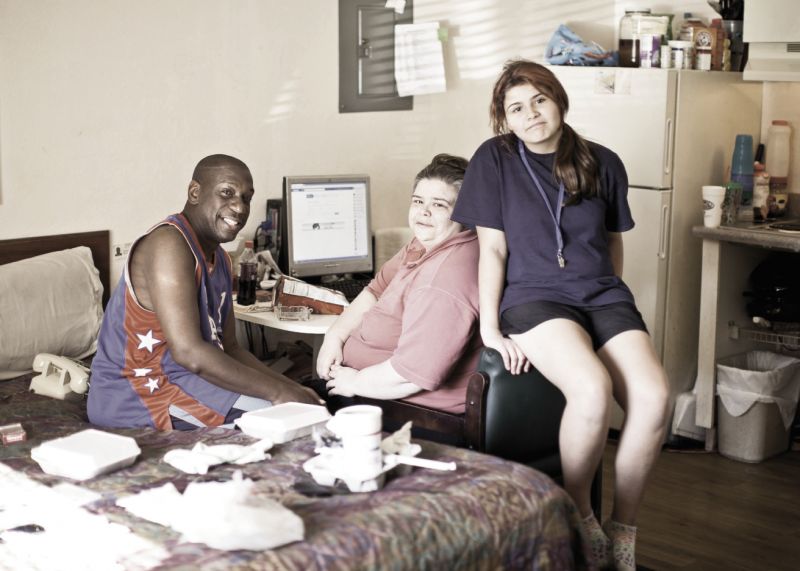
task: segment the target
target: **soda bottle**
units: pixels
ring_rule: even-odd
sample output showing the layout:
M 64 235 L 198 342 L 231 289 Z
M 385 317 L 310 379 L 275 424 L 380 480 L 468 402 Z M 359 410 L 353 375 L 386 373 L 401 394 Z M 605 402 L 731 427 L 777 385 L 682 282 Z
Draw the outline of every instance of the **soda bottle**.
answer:
M 239 258 L 237 302 L 240 305 L 253 305 L 256 300 L 258 265 L 255 253 L 253 247 L 253 241 L 249 240 L 245 242 L 245 247 Z

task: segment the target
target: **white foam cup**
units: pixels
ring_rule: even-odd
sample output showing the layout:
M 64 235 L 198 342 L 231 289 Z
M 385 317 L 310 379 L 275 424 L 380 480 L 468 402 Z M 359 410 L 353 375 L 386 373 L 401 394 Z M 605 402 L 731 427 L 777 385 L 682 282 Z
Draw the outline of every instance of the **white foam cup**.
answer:
M 370 405 L 355 405 L 340 409 L 327 423 L 327 427 L 341 439 L 342 447 L 341 453 L 342 471 L 351 479 L 365 481 L 376 477 L 383 471 L 383 454 L 380 448 L 382 433 L 382 411 L 379 407 Z
M 371 405 L 355 405 L 340 409 L 336 413 L 327 423 L 327 427 L 338 436 L 341 438 L 345 438 L 349 436 L 360 436 L 376 434 L 380 434 L 382 427 L 382 411 L 379 407 Z
M 725 188 L 721 186 L 705 185 L 702 188 L 702 195 L 704 214 L 703 222 L 705 227 L 715 228 L 721 226 L 722 214 L 722 205 L 725 198 Z
M 382 437 L 382 433 L 374 433 L 376 434 L 364 435 L 350 435 L 342 438 L 342 445 L 345 451 L 352 451 L 356 452 L 363 451 L 372 451 L 380 448 Z
M 383 471 L 383 456 L 382 452 L 379 448 L 372 450 L 356 450 L 345 447 L 343 457 L 345 473 L 351 478 L 363 481 L 377 477 Z

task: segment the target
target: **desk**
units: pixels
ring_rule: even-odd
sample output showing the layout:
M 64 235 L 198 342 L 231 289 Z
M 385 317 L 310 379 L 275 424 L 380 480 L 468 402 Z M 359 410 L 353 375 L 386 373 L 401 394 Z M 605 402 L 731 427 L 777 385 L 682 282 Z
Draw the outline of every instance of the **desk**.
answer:
M 324 339 L 324 335 L 339 316 L 335 315 L 321 315 L 313 314 L 308 321 L 285 321 L 279 320 L 273 311 L 248 311 L 246 307 L 234 303 L 234 316 L 238 320 L 281 331 L 303 334 L 311 337 L 313 368 L 315 370 L 318 353 Z
M 768 254 L 770 250 L 800 252 L 800 234 L 783 233 L 750 223 L 716 228 L 694 227 L 693 234 L 703 239 L 697 374 L 696 385 L 696 426 L 706 428 L 706 449 L 714 450 L 716 437 L 714 410 L 715 402 L 716 363 L 718 359 L 756 349 L 758 344 L 747 340 L 731 340 L 729 333 L 732 324 L 750 322 L 741 293 L 748 289 L 749 274 Z M 725 277 L 721 279 L 721 269 L 725 268 Z

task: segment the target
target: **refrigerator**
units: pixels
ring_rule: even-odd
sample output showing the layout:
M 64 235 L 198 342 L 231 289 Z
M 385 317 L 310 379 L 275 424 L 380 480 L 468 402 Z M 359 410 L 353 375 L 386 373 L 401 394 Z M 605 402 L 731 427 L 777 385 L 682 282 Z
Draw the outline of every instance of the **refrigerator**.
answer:
M 702 241 L 692 235 L 691 227 L 702 224 L 701 186 L 707 184 L 725 184 L 736 134 L 747 133 L 757 142 L 760 134 L 762 98 L 762 83 L 742 81 L 742 73 L 660 69 L 550 66 L 567 91 L 570 105 L 566 120 L 581 136 L 608 147 L 619 155 L 626 168 L 629 181 L 628 198 L 635 224 L 633 229 L 623 234 L 624 254 L 623 279 L 632 290 L 669 379 L 672 398 L 692 388 L 696 377 Z M 612 427 L 620 428 L 623 418 L 622 411 L 617 407 L 612 416 Z

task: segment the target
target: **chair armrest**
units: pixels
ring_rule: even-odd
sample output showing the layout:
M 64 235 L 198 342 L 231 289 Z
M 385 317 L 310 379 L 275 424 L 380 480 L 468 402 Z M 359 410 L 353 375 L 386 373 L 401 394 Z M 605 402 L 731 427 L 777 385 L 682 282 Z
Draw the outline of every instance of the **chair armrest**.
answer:
M 463 435 L 465 419 L 464 415 L 459 415 L 400 400 L 381 400 L 358 396 L 353 399 L 360 404 L 369 404 L 382 408 L 384 425 L 391 424 L 403 424 L 408 421 L 412 421 L 414 427 L 421 428 L 432 431 L 459 436 Z
M 481 372 L 476 372 L 471 375 L 467 388 L 464 421 L 464 433 L 465 443 L 468 448 L 480 451 L 484 451 L 485 447 L 485 401 L 489 385 L 489 380 L 486 374 Z
M 526 464 L 534 464 L 541 459 L 559 454 L 559 428 L 566 402 L 561 391 L 534 368 L 526 373 L 513 375 L 505 369 L 500 354 L 492 349 L 485 348 L 481 354 L 478 369 L 490 380 L 485 405 L 484 452 Z

